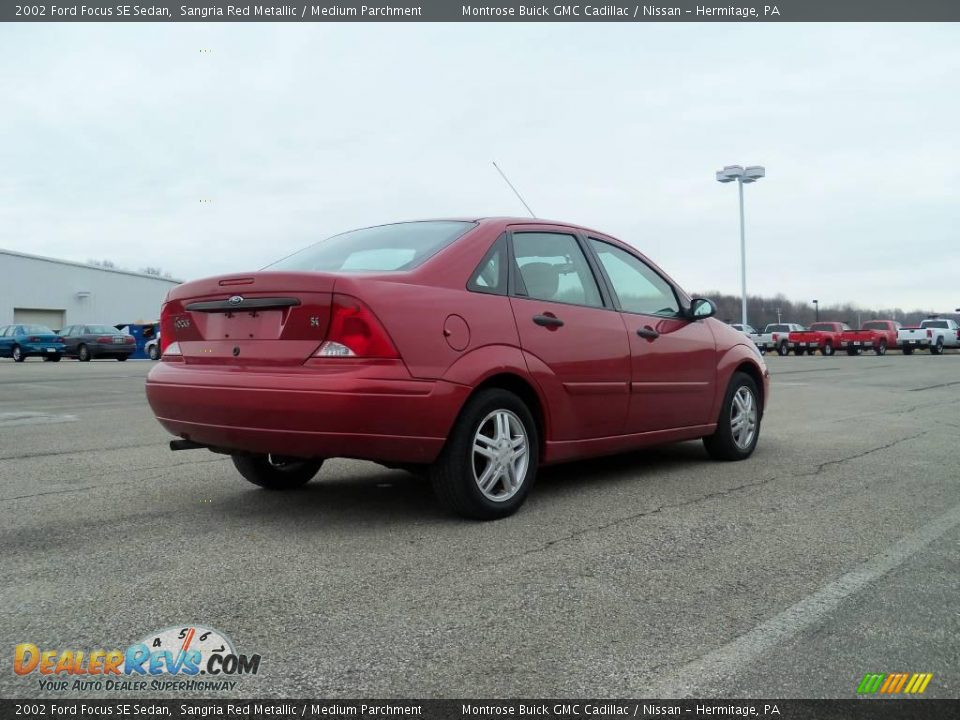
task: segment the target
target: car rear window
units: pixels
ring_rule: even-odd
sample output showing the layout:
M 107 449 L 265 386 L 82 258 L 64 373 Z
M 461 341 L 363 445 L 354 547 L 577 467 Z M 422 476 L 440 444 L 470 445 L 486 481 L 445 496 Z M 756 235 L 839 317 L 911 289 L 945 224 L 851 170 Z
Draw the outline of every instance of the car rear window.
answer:
M 834 325 L 829 323 L 815 323 L 810 326 L 810 330 L 813 331 L 830 332 L 835 330 Z
M 868 322 L 863 324 L 863 329 L 868 330 L 887 330 L 887 324 L 883 322 Z
M 92 326 L 85 326 L 86 333 L 91 334 L 120 334 L 120 331 L 113 327 L 102 325 L 96 325 Z
M 777 325 L 768 325 L 766 332 L 789 332 L 790 330 L 789 326 L 781 324 Z
M 25 334 L 56 334 L 53 331 L 45 326 L 37 325 L 24 325 L 23 328 Z
M 924 321 L 920 324 L 922 328 L 948 328 L 948 323 L 944 320 L 935 320 L 933 321 Z
M 321 241 L 264 268 L 268 270 L 285 270 L 331 272 L 410 271 L 476 226 L 475 222 L 457 221 L 421 221 L 378 226 L 351 231 Z

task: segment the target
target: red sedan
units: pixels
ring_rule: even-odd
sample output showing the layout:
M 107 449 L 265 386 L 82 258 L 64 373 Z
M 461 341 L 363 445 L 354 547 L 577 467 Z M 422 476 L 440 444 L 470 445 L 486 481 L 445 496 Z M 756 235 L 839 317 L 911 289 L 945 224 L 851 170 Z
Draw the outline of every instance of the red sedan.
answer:
M 162 360 L 150 371 L 145 392 L 160 423 L 176 437 L 173 449 L 204 448 L 229 455 L 245 479 L 272 490 L 298 487 L 314 477 L 327 457 L 370 459 L 388 466 L 427 469 L 439 500 L 463 516 L 486 519 L 508 516 L 524 502 L 540 466 L 701 437 L 710 456 L 724 460 L 745 460 L 756 447 L 770 374 L 752 341 L 715 318 L 711 301 L 691 298 L 637 250 L 603 233 L 568 224 L 526 219 L 491 218 L 400 223 L 356 230 L 329 238 L 255 273 L 215 277 L 182 284 L 169 293 L 161 314 Z

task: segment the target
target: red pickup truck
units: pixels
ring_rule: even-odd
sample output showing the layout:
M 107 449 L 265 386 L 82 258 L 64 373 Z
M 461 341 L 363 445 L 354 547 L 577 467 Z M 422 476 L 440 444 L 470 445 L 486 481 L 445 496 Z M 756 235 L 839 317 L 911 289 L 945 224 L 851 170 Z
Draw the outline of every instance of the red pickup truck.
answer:
M 897 332 L 901 328 L 901 323 L 891 320 L 874 320 L 864 323 L 860 330 L 851 330 L 843 332 L 840 337 L 841 347 L 845 349 L 848 355 L 859 355 L 863 349 L 873 349 L 877 355 L 885 355 L 888 349 L 898 347 Z
M 823 355 L 833 355 L 840 346 L 842 332 L 852 330 L 846 323 L 829 321 L 813 323 L 808 330 L 791 332 L 787 338 L 796 355 L 802 355 L 806 353 L 814 354 L 818 348 Z

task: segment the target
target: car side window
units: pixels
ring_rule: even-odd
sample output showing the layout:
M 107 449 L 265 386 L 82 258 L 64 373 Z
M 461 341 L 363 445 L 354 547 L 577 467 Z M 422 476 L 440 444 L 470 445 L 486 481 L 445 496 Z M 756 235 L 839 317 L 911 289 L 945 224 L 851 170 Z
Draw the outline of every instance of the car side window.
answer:
M 475 292 L 504 295 L 507 293 L 507 252 L 505 235 L 500 237 L 490 249 L 484 257 L 468 283 L 468 289 Z
M 592 238 L 590 240 L 607 274 L 624 312 L 670 317 L 680 315 L 679 303 L 672 287 L 658 274 L 638 258 L 627 252 L 609 243 Z
M 524 294 L 533 299 L 602 308 L 603 303 L 598 286 L 588 262 L 575 237 L 569 234 L 546 232 L 518 232 L 513 235 L 514 256 L 519 273 L 517 294 Z

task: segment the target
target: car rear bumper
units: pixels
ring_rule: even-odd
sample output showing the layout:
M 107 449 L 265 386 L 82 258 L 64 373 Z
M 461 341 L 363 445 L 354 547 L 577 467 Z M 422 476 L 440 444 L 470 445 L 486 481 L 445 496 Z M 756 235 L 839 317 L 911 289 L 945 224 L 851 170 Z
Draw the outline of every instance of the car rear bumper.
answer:
M 345 457 L 394 462 L 427 463 L 437 458 L 456 416 L 471 389 L 451 382 L 414 380 L 398 360 L 375 364 L 336 360 L 320 365 L 286 368 L 214 368 L 164 361 L 150 369 L 145 392 L 159 422 L 172 434 L 205 445 L 229 451 L 282 454 L 297 457 Z
M 65 345 L 56 343 L 24 343 L 20 345 L 23 356 L 39 356 L 46 355 L 63 354 Z
M 131 355 L 136 349 L 136 344 L 117 344 L 101 343 L 99 344 L 92 344 L 88 345 L 92 355 L 95 357 Z

